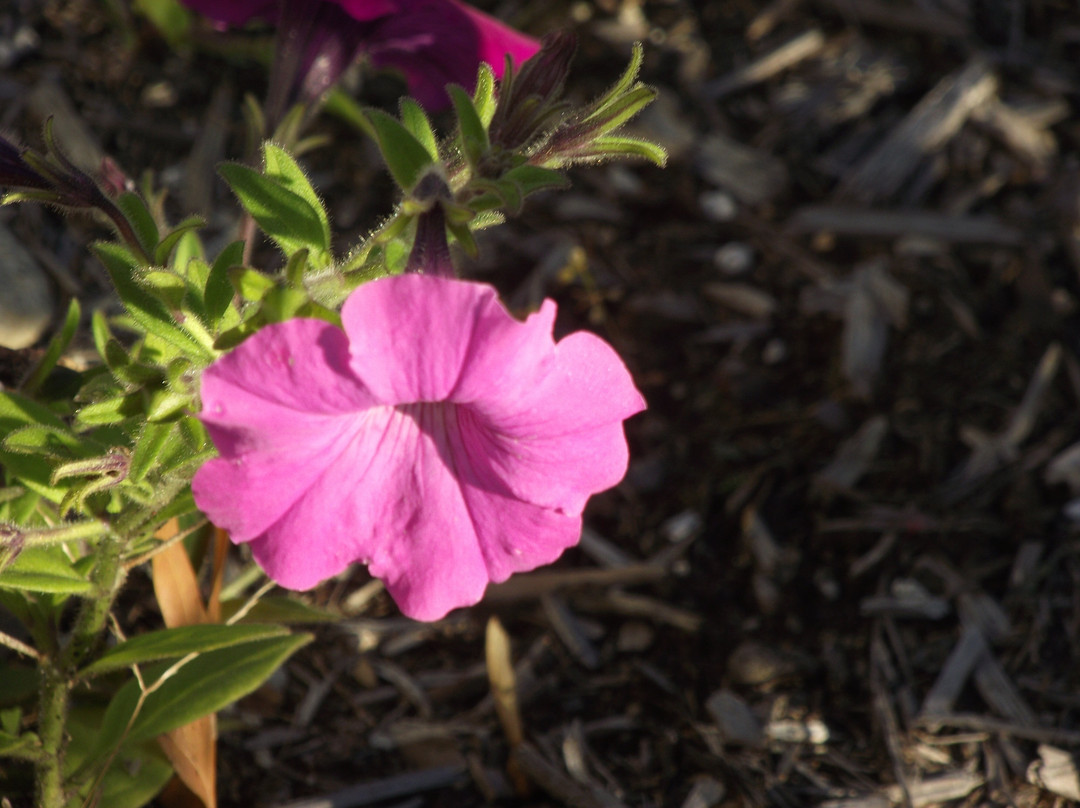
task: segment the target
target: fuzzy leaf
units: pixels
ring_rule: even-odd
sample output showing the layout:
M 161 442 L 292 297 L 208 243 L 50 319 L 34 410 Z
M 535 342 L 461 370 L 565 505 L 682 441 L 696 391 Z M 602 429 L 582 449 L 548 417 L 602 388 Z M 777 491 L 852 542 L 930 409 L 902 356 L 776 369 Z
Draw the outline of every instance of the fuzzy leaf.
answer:
M 388 168 L 397 184 L 406 192 L 410 191 L 427 168 L 434 163 L 434 159 L 423 144 L 404 126 L 394 118 L 378 110 L 368 109 L 366 115 L 376 134 L 376 139 Z

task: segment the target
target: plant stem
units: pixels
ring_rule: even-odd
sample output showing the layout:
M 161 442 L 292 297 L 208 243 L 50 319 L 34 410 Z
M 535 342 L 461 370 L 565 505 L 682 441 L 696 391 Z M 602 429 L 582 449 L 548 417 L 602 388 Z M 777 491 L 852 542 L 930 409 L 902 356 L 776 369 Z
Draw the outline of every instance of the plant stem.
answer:
M 42 661 L 42 683 L 39 704 L 38 732 L 43 753 L 37 762 L 38 808 L 62 808 L 66 803 L 63 770 L 66 736 L 65 730 L 69 697 L 78 664 L 97 642 L 106 626 L 109 613 L 123 575 L 120 562 L 123 543 L 113 535 L 97 545 L 98 559 L 90 577 L 93 589 L 81 603 L 71 637 L 63 649 Z

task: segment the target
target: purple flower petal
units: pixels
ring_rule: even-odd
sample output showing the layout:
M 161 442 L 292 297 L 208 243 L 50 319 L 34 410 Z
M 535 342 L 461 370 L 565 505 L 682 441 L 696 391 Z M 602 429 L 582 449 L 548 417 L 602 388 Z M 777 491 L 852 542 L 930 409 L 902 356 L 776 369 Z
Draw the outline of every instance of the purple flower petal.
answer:
M 317 321 L 293 321 L 268 327 L 210 367 L 203 376 L 203 419 L 222 456 L 200 468 L 192 487 L 199 506 L 237 541 L 250 541 L 254 555 L 271 577 L 288 588 L 308 588 L 359 560 L 384 581 L 403 612 L 419 619 L 432 619 L 480 599 L 487 583 L 552 561 L 579 539 L 582 509 L 589 495 L 618 483 L 628 464 L 622 421 L 645 406 L 625 368 L 611 347 L 593 335 L 578 332 L 557 343 L 552 340 L 553 302 L 521 323 L 504 310 L 490 286 L 422 275 L 407 275 L 370 282 L 353 292 L 342 311 L 345 333 Z

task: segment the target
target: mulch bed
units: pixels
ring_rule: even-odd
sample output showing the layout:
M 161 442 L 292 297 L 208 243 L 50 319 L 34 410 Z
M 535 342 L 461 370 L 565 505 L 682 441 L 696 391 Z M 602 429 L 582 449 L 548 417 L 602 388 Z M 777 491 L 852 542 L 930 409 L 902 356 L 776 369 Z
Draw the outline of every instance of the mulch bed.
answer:
M 509 1 L 497 9 L 535 33 L 572 21 L 582 40 L 570 93 L 586 99 L 619 75 L 635 39 L 648 43 L 644 77 L 662 98 L 635 126 L 671 150 L 666 170 L 625 164 L 577 169 L 573 190 L 531 200 L 522 218 L 484 234 L 467 275 L 496 284 L 522 310 L 550 295 L 560 302 L 559 330 L 592 328 L 614 344 L 634 373 L 650 407 L 628 425 L 633 460 L 625 482 L 589 504 L 585 541 L 552 567 L 493 588 L 485 603 L 428 626 L 403 619 L 359 570 L 308 595 L 313 603 L 347 612 L 264 688 L 221 716 L 221 798 L 224 806 L 345 805 L 803 806 L 1056 805 L 1080 798 L 1072 752 L 1079 746 L 1080 516 L 1080 126 L 1080 14 L 1069 0 L 716 0 L 706 3 L 604 1 L 546 6 Z M 147 168 L 169 191 L 176 219 L 200 201 L 214 205 L 209 233 L 229 235 L 235 216 L 223 184 L 200 185 L 198 170 L 242 149 L 241 92 L 263 93 L 263 72 L 222 55 L 174 53 L 138 18 L 126 28 L 93 3 L 51 1 L 0 9 L 0 45 L 27 27 L 36 35 L 0 71 L 0 126 L 33 140 L 43 86 L 63 93 L 97 145 L 135 176 Z M 318 123 L 332 144 L 304 158 L 332 211 L 342 249 L 390 209 L 389 185 L 369 143 L 329 118 Z M 59 298 L 77 293 L 88 308 L 108 304 L 108 290 L 84 248 L 93 226 L 68 227 L 47 209 L 0 213 L 53 274 Z M 512 754 L 485 671 L 485 624 L 495 615 L 510 635 L 525 740 Z M 364 99 L 392 105 L 394 84 L 380 79 L 362 89 Z

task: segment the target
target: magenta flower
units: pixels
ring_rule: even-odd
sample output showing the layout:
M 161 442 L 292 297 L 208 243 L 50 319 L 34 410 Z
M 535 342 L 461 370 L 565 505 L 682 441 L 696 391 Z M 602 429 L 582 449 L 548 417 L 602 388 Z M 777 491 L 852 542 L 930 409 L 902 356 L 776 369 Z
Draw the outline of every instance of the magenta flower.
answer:
M 589 496 L 617 484 L 628 466 L 622 421 L 645 407 L 622 361 L 608 344 L 591 333 L 577 331 L 556 343 L 551 336 L 556 307 L 550 300 L 522 323 L 508 314 L 491 286 L 427 275 L 410 274 L 372 281 L 354 291 L 342 309 L 344 331 L 319 320 L 295 320 L 265 328 L 205 370 L 202 382 L 203 420 L 221 456 L 205 464 L 194 477 L 193 489 L 197 505 L 236 542 L 247 542 L 266 573 L 285 587 L 305 590 L 359 560 L 381 579 L 406 615 L 429 621 L 480 599 L 487 584 L 553 561 L 580 537 L 582 511 Z
M 283 36 L 300 48 L 301 86 L 308 99 L 316 97 L 333 83 L 350 62 L 365 53 L 376 67 L 397 69 L 404 74 L 412 94 L 426 106 L 434 109 L 448 106 L 445 84 L 455 83 L 472 88 L 480 62 L 488 62 L 501 78 L 506 54 L 519 65 L 538 51 L 539 43 L 457 0 L 182 0 L 188 6 L 223 24 L 238 25 L 256 17 L 278 21 Z

